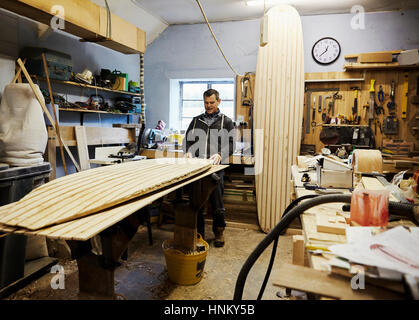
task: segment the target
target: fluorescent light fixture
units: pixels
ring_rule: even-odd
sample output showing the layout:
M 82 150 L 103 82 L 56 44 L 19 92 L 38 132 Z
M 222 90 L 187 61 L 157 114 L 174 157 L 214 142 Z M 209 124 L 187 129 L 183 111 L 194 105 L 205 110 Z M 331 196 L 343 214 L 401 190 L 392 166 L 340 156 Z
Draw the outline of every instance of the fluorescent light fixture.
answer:
M 264 3 L 264 1 L 262 0 L 254 0 L 252 1 L 245 1 L 245 4 L 248 6 L 254 6 L 263 5 Z
M 269 4 L 273 4 L 280 1 L 270 0 L 252 0 L 248 1 L 245 1 L 245 4 L 248 6 L 263 6 L 264 4 L 264 3 L 268 5 Z

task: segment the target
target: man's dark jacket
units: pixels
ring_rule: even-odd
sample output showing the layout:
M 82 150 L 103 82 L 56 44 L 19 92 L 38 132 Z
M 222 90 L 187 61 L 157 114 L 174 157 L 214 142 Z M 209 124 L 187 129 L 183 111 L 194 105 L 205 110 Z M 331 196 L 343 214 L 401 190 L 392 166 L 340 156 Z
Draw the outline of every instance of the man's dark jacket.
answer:
M 183 149 L 184 152 L 191 152 L 194 157 L 203 158 L 209 158 L 216 153 L 220 154 L 222 158 L 222 163 L 228 163 L 228 158 L 234 153 L 234 123 L 230 118 L 218 111 L 213 117 L 211 125 L 208 125 L 206 121 L 209 115 L 204 113 L 198 116 L 193 118 L 185 134 Z

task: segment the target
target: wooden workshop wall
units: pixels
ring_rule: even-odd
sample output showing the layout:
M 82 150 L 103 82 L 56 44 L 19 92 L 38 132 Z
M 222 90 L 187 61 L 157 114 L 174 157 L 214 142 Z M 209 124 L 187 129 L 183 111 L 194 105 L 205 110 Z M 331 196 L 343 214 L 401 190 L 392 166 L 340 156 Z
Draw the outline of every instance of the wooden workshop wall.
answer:
M 406 70 L 396 69 L 391 69 L 387 70 L 373 70 L 350 72 L 307 73 L 306 74 L 306 80 L 325 80 L 329 79 L 332 81 L 320 82 L 306 82 L 306 89 L 323 88 L 339 88 L 339 94 L 343 96 L 341 100 L 335 100 L 335 116 L 342 114 L 347 117 L 352 116 L 352 110 L 355 94 L 351 87 L 357 86 L 361 88 L 358 94 L 358 113 L 361 117 L 360 125 L 368 125 L 367 113 L 367 109 L 363 108 L 369 101 L 370 80 L 375 78 L 375 98 L 378 103 L 377 94 L 381 84 L 384 92 L 384 117 L 382 114 L 378 116 L 380 122 L 382 127 L 383 122 L 383 118 L 389 115 L 387 105 L 390 100 L 390 91 L 391 81 L 395 80 L 395 93 L 396 115 L 399 121 L 399 131 L 398 135 L 385 135 L 381 133 L 377 124 L 377 133 L 372 122 L 372 129 L 375 135 L 376 144 L 377 148 L 381 147 L 383 139 L 394 139 L 403 140 L 415 143 L 415 150 L 419 150 L 419 141 L 412 133 L 409 128 L 409 122 L 414 118 L 416 113 L 419 109 L 416 105 L 411 103 L 411 97 L 417 94 L 417 78 L 419 75 L 419 70 L 415 69 Z M 311 144 L 316 146 L 316 152 L 320 152 L 324 145 L 319 138 L 322 127 L 321 113 L 317 112 L 319 96 L 331 95 L 335 92 L 312 92 L 310 104 L 310 133 L 306 134 L 306 125 L 307 91 L 305 97 L 304 117 L 302 143 L 305 144 Z M 406 120 L 401 118 L 401 110 L 404 74 L 406 71 L 409 75 L 407 116 Z M 312 118 L 313 97 L 316 97 L 316 106 L 315 121 L 318 125 L 314 128 L 311 126 Z M 332 80 L 334 79 L 345 79 L 347 78 L 364 78 L 364 81 L 346 81 L 338 82 Z M 332 100 L 326 100 L 327 103 Z M 375 113 L 373 117 L 377 117 Z
M 243 99 L 242 92 L 242 81 L 245 76 L 243 76 L 240 75 L 236 76 L 236 119 L 238 119 L 241 115 L 244 119 L 244 122 L 247 122 L 248 126 L 245 126 L 246 129 L 250 129 L 249 116 L 249 110 L 252 106 L 244 105 L 242 103 Z M 251 100 L 253 105 L 253 103 L 255 86 L 255 77 L 256 77 L 254 73 L 253 73 L 246 76 L 250 78 L 250 91 L 248 95 L 248 96 Z

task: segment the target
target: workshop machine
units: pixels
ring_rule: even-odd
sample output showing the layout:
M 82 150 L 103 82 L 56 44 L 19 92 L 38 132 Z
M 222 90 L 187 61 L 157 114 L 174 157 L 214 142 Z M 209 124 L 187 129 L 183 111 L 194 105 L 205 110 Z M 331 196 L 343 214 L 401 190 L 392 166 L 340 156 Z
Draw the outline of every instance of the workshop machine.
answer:
M 104 147 L 95 147 L 95 158 L 89 161 L 92 163 L 103 165 L 119 163 L 123 163 L 128 161 L 132 161 L 143 160 L 147 158 L 146 156 L 142 156 L 138 155 L 137 145 L 135 142 L 129 144 L 125 147 L 118 146 Z
M 154 149 L 158 148 L 159 145 L 167 141 L 169 137 L 165 134 L 164 134 L 162 130 L 154 129 L 146 129 L 141 138 L 141 147 L 149 149 Z

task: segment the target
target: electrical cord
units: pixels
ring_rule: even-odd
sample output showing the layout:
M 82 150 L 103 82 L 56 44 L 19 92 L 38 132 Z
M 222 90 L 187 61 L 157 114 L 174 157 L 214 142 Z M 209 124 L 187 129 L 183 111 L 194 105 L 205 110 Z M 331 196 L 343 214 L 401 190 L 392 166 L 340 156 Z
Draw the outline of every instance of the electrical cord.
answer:
M 312 199 L 310 199 L 291 209 L 288 213 L 284 214 L 281 220 L 261 242 L 257 246 L 247 259 L 240 271 L 237 279 L 234 293 L 233 300 L 242 300 L 243 291 L 248 274 L 254 264 L 267 247 L 275 240 L 284 229 L 286 229 L 293 220 L 298 217 L 307 210 L 318 205 L 326 203 L 340 202 L 347 203 L 351 203 L 351 195 L 332 195 L 318 196 Z M 417 226 L 419 223 L 419 207 L 412 204 L 389 202 L 389 213 L 397 212 L 398 215 L 401 215 L 413 220 Z
M 257 298 L 257 300 L 261 300 L 263 294 L 271 272 L 275 258 L 277 248 L 279 239 L 279 235 L 283 234 L 279 232 L 279 234 L 275 239 L 274 245 L 273 246 L 270 260 L 264 280 Z M 288 212 L 296 206 L 303 200 L 305 200 L 317 197 L 320 195 L 309 194 L 311 195 L 306 195 L 296 199 L 290 203 L 286 209 L 285 209 L 283 214 L 281 220 L 288 214 Z M 284 232 L 285 234 L 285 230 L 284 228 Z
M 228 65 L 233 72 L 236 76 L 240 76 L 235 70 L 230 63 L 226 57 L 215 35 L 212 29 L 206 16 L 203 8 L 199 0 L 196 0 L 197 3 L 200 9 L 206 23 L 221 53 Z
M 111 13 L 110 8 L 108 4 L 107 0 L 104 0 L 107 12 L 107 37 L 109 40 L 112 36 L 112 26 Z

